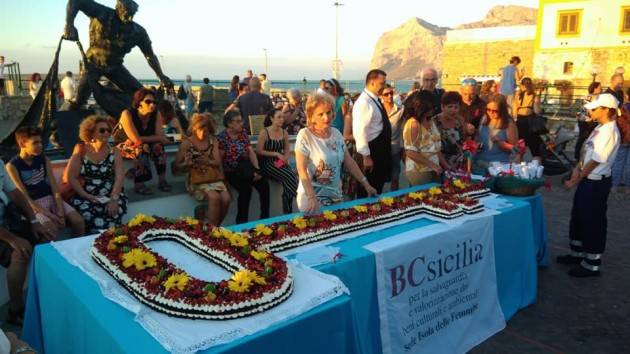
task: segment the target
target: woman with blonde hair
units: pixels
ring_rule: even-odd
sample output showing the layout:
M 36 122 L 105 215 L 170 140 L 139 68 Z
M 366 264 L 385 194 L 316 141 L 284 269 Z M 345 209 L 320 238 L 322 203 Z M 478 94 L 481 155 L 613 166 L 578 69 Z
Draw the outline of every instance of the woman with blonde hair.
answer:
M 227 214 L 231 198 L 225 184 L 220 154 L 217 140 L 214 136 L 215 128 L 212 122 L 211 115 L 207 113 L 203 114 L 195 113 L 191 119 L 188 138 L 182 140 L 175 161 L 176 169 L 188 171 L 186 186 L 189 193 L 198 201 L 208 201 L 207 214 L 208 223 L 219 226 Z
M 64 173 L 64 181 L 70 184 L 75 194 L 70 200 L 70 205 L 78 211 L 85 221 L 87 231 L 95 233 L 121 224 L 123 215 L 127 212 L 127 198 L 123 190 L 124 170 L 122 157 L 118 149 L 111 148 L 108 143 L 112 130 L 112 121 L 108 118 L 92 115 L 81 122 L 79 129 L 79 137 L 84 142 L 76 145 Z M 81 177 L 84 182 L 80 181 Z
M 343 201 L 341 174 L 344 167 L 361 183 L 370 196 L 377 195 L 376 191 L 369 183 L 359 167 L 347 151 L 342 134 L 336 129 L 331 129 L 331 125 L 334 118 L 334 98 L 327 94 L 312 93 L 306 103 L 306 109 L 307 127 L 299 131 L 296 140 L 295 147 L 296 163 L 299 179 L 297 202 L 299 210 L 303 212 L 314 213 L 320 210 L 321 205 L 330 205 Z
M 491 80 L 484 81 L 480 89 L 479 98 L 483 100 L 484 102 L 488 102 L 489 98 L 494 95 L 498 92 L 498 86 L 496 82 L 496 81 L 491 79 Z

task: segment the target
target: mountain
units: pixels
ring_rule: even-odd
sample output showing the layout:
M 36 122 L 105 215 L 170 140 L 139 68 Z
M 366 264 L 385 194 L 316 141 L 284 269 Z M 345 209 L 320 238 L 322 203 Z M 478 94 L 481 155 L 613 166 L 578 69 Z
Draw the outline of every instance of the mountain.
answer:
M 399 27 L 382 35 L 377 42 L 371 64 L 372 68 L 380 68 L 388 74 L 388 79 L 397 80 L 418 77 L 423 67 L 428 65 L 440 67 L 441 63 L 441 52 L 446 36 L 446 32 L 449 28 L 437 26 L 415 17 L 409 20 Z
M 440 70 L 442 65 L 442 50 L 446 36 L 446 31 L 451 28 L 437 26 L 417 17 L 413 17 L 397 28 L 383 34 L 376 43 L 371 63 L 371 68 L 379 68 L 387 72 L 389 80 L 402 80 L 418 78 L 423 67 L 430 66 Z M 481 21 L 459 25 L 455 29 L 465 29 L 487 27 L 522 25 L 536 24 L 537 9 L 518 6 L 494 6 Z
M 499 5 L 494 7 L 488 12 L 483 20 L 457 26 L 456 29 L 465 29 L 489 27 L 514 26 L 517 25 L 532 25 L 536 24 L 537 16 L 537 9 L 527 7 L 512 5 L 505 6 Z

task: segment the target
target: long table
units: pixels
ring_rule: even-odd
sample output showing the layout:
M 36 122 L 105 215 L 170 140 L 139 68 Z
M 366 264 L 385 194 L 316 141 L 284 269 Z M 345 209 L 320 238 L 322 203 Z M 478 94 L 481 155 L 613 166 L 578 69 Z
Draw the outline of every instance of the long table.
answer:
M 521 198 L 501 196 L 513 205 L 501 210 L 499 215 L 494 216 L 494 236 L 496 276 L 500 303 L 506 320 L 510 319 L 517 311 L 535 302 L 537 291 L 537 265 L 545 266 L 547 259 L 547 235 L 541 194 L 530 197 Z M 378 309 L 375 258 L 373 254 L 362 247 L 367 244 L 414 229 L 420 230 L 424 227 L 437 222 L 425 219 L 421 219 L 416 221 L 359 237 L 338 242 L 331 245 L 340 248 L 341 258 L 336 262 L 314 267 L 318 270 L 339 277 L 350 290 L 356 335 L 356 342 L 361 354 L 381 353 L 379 309 Z M 397 193 L 387 193 L 391 196 L 412 190 L 426 189 L 427 185 L 408 189 Z M 236 229 L 254 226 L 257 222 L 232 227 Z M 274 222 L 283 220 L 287 217 L 279 217 L 268 220 Z M 346 203 L 345 207 L 359 203 L 355 201 Z
M 161 353 L 165 351 L 133 318 L 131 313 L 103 297 L 96 283 L 79 269 L 71 265 L 50 245 L 37 246 L 32 263 L 25 323 L 23 331 L 24 338 L 37 349 L 49 353 L 87 352 L 106 353 L 141 352 Z M 435 222 L 423 218 L 409 223 L 332 244 L 341 249 L 342 257 L 336 262 L 315 267 L 321 271 L 339 277 L 350 290 L 352 295 L 340 297 L 291 320 L 228 344 L 208 349 L 207 353 L 292 353 L 381 353 L 374 255 L 362 247 L 372 242 L 413 229 L 421 232 L 422 228 Z M 499 298 L 504 315 L 508 320 L 520 309 L 534 302 L 536 298 L 537 265 L 546 259 L 546 233 L 540 233 L 545 230 L 541 196 L 526 198 L 507 198 L 512 206 L 501 210 L 494 218 L 495 257 Z M 250 227 L 262 221 L 232 227 L 236 229 Z M 272 222 L 290 218 L 286 215 L 265 221 Z M 344 207 L 359 203 L 355 201 L 346 203 Z

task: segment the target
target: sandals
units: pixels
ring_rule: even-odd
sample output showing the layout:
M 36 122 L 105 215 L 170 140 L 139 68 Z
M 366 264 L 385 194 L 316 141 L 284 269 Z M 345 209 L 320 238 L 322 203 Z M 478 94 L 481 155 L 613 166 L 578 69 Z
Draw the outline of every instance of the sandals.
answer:
M 165 182 L 163 183 L 159 183 L 158 188 L 160 191 L 164 192 L 168 192 L 172 191 L 172 186 Z
M 150 188 L 144 185 L 137 187 L 134 189 L 135 193 L 142 195 L 153 195 L 154 193 Z

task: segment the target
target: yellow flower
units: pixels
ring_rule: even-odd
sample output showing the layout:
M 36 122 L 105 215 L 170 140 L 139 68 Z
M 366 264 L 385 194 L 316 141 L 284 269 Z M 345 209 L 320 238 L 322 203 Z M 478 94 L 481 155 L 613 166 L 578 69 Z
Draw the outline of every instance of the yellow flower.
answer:
M 461 189 L 467 188 L 466 187 L 466 186 L 464 182 L 463 183 L 460 179 L 456 179 L 453 181 L 453 185 L 458 188 Z
M 198 224 L 199 224 L 199 220 L 196 219 L 191 217 L 186 217 L 182 219 L 190 226 L 194 226 Z
M 247 271 L 250 273 L 250 277 L 253 281 L 255 283 L 261 285 L 265 285 L 266 283 L 266 279 L 257 273 L 252 271 Z
M 143 214 L 137 214 L 133 219 L 128 222 L 128 227 L 133 227 L 141 224 L 144 222 L 151 223 L 155 222 L 155 218 L 151 217 L 152 216 L 147 216 Z
M 110 242 L 117 244 L 121 244 L 126 242 L 128 241 L 128 237 L 125 235 L 120 235 L 122 236 L 118 236 L 112 239 Z
M 333 212 L 328 210 L 325 210 L 323 213 L 323 215 L 326 220 L 333 221 L 337 219 L 337 215 Z
M 429 194 L 432 196 L 442 194 L 442 190 L 438 187 L 433 187 L 429 189 Z
M 410 194 L 409 192 L 409 197 L 415 200 L 420 200 L 424 199 L 425 195 L 425 193 L 421 192 L 411 192 Z
M 302 217 L 294 217 L 296 218 L 292 219 L 292 223 L 299 229 L 303 229 L 307 227 L 307 221 Z
M 243 270 L 233 274 L 232 278 L 228 282 L 228 286 L 229 290 L 236 292 L 244 292 L 248 291 L 251 285 L 253 280 L 250 275 L 251 271 Z
M 245 237 L 241 235 L 236 233 L 232 233 L 231 235 L 226 237 L 229 242 L 230 242 L 231 246 L 238 247 L 244 247 L 248 245 L 248 239 Z
M 363 205 L 355 205 L 353 208 L 358 212 L 363 213 L 367 212 L 368 210 L 367 206 Z
M 263 251 L 258 251 L 254 250 L 250 252 L 250 255 L 256 259 L 257 261 L 261 261 L 266 260 L 269 256 L 269 254 L 268 253 Z
M 134 265 L 137 270 L 142 270 L 156 266 L 157 264 L 155 256 L 151 253 L 138 248 L 133 248 L 130 252 L 123 254 L 123 265 L 126 269 Z
M 267 236 L 271 235 L 273 232 L 273 230 L 263 224 L 257 224 L 255 228 L 256 235 L 259 236 L 262 234 L 262 235 Z
M 381 203 L 387 206 L 392 206 L 394 202 L 394 198 L 390 197 L 385 197 L 380 200 Z
M 180 273 L 177 273 L 170 276 L 163 285 L 164 285 L 166 292 L 173 288 L 177 288 L 178 290 L 183 291 L 188 283 L 189 279 L 188 275 L 184 272 Z

